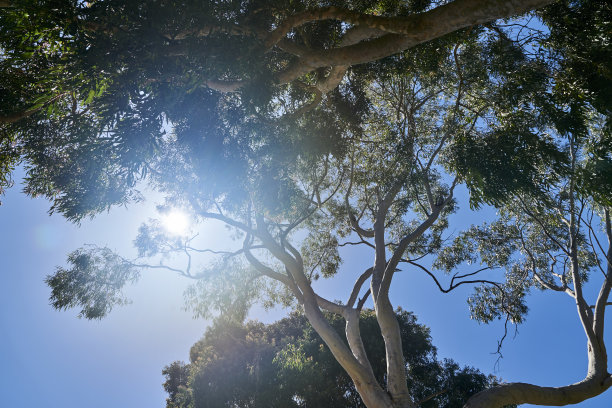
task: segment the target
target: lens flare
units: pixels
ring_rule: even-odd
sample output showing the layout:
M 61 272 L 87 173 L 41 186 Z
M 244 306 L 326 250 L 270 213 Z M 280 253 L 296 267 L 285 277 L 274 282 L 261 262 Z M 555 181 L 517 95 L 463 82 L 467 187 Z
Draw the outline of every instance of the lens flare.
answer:
M 178 210 L 172 210 L 161 217 L 162 224 L 168 233 L 175 235 L 187 235 L 190 225 L 190 221 L 188 215 Z

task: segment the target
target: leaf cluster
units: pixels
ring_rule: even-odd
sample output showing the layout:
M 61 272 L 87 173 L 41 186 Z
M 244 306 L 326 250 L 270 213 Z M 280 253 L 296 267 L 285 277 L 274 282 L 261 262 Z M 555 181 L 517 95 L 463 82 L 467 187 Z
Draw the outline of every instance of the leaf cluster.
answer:
M 107 248 L 97 248 L 82 248 L 69 254 L 68 259 L 69 267 L 58 267 L 54 275 L 49 275 L 45 281 L 51 288 L 50 303 L 56 309 L 80 308 L 79 316 L 88 319 L 101 319 L 117 305 L 124 305 L 127 301 L 121 291 L 126 283 L 134 283 L 139 277 L 138 271 L 134 266 L 115 254 Z

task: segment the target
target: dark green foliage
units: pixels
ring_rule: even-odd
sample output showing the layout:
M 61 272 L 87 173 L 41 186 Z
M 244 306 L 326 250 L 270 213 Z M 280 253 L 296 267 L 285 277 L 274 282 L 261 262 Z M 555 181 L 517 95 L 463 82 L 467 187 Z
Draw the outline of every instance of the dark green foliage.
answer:
M 598 226 L 593 216 L 599 207 L 597 202 L 602 196 L 588 197 L 584 188 L 573 190 L 583 180 L 582 175 L 591 158 L 584 154 L 591 145 L 579 142 L 572 134 L 568 138 L 577 157 L 585 158 L 583 162 L 572 163 L 576 168 L 573 173 L 556 174 L 558 181 L 546 185 L 546 190 L 535 196 L 518 195 L 499 209 L 499 219 L 493 223 L 474 226 L 458 235 L 452 242 L 439 251 L 434 266 L 449 273 L 462 264 L 476 265 L 475 269 L 505 270 L 505 280 L 500 282 L 485 281 L 468 300 L 473 318 L 486 322 L 496 319 L 506 318 L 515 323 L 521 323 L 527 313 L 526 297 L 532 288 L 562 292 L 569 291 L 575 280 L 579 280 L 580 285 L 588 280 L 590 274 L 600 266 L 602 261 L 597 257 L 598 249 L 594 246 L 592 233 Z M 575 256 L 575 267 L 571 262 Z M 572 273 L 575 269 L 576 277 Z
M 139 198 L 135 184 L 150 175 L 153 160 L 172 147 L 193 153 L 193 160 L 182 161 L 200 175 L 199 187 L 220 195 L 219 186 L 235 185 L 242 188 L 251 163 L 267 160 L 272 166 L 259 172 L 260 180 L 252 180 L 277 203 L 285 202 L 283 180 L 266 177 L 296 158 L 295 144 L 322 154 L 339 150 L 339 117 L 334 106 L 343 118 L 355 121 L 364 108 L 358 81 L 349 81 L 327 99 L 327 105 L 299 121 L 289 118 L 275 118 L 287 92 L 296 92 L 300 87 L 274 87 L 270 78 L 279 66 L 287 65 L 288 57 L 277 52 L 263 53 L 261 41 L 247 32 L 255 29 L 266 30 L 284 16 L 317 5 L 300 2 L 282 6 L 273 1 L 227 2 L 184 2 L 179 5 L 169 1 L 137 2 L 128 0 L 87 2 L 63 1 L 53 3 L 26 0 L 13 7 L 0 10 L 0 47 L 3 51 L 0 60 L 0 127 L 16 145 L 15 151 L 28 165 L 26 193 L 48 197 L 54 203 L 51 209 L 75 220 Z M 223 94 L 205 87 L 210 78 L 239 79 L 246 82 L 239 95 Z M 339 24 L 323 22 L 313 32 L 303 31 L 303 36 L 332 42 L 339 29 Z M 234 36 L 223 28 L 235 25 L 245 27 L 246 35 Z M 197 35 L 198 30 L 212 25 L 219 31 L 203 36 Z M 172 123 L 176 135 L 169 138 L 164 128 Z M 295 105 L 312 96 L 305 94 L 288 103 Z M 7 164 L 2 174 L 11 171 Z
M 514 126 L 487 134 L 474 137 L 458 137 L 455 144 L 456 163 L 457 171 L 464 177 L 471 194 L 470 199 L 472 205 L 477 207 L 480 203 L 499 205 L 516 193 L 540 194 L 542 186 L 547 183 L 545 169 L 551 167 L 562 169 L 567 159 L 553 142 L 526 129 L 518 129 Z
M 606 207 L 612 206 L 612 127 L 608 123 L 606 126 L 595 130 L 600 134 L 593 139 L 589 141 L 586 147 L 585 152 L 586 159 L 580 171 L 580 189 L 587 195 L 592 195 L 595 201 Z
M 239 407 L 310 407 L 321 406 L 338 408 L 364 407 L 352 382 L 336 361 L 327 347 L 301 314 L 294 314 L 268 326 L 254 321 L 245 325 L 217 321 L 192 348 L 188 365 L 176 362 L 166 367 L 163 372 L 167 380 L 164 386 L 169 394 L 167 406 L 172 408 Z M 451 360 L 438 361 L 428 329 L 417 323 L 414 314 L 399 310 L 397 315 L 402 337 L 410 390 L 417 402 L 435 393 L 441 393 L 421 405 L 428 408 L 442 407 L 449 408 L 460 407 L 468 396 L 494 384 L 495 379 L 469 367 L 462 368 Z M 365 347 L 376 375 L 383 383 L 386 370 L 384 344 L 373 311 L 364 311 L 360 325 Z M 338 333 L 342 335 L 344 322 L 341 318 L 329 316 L 330 321 Z M 185 378 L 185 372 L 189 372 L 189 379 Z
M 470 111 L 486 115 L 488 129 L 462 134 L 474 118 L 464 112 L 454 117 L 455 151 L 448 153 L 448 166 L 466 181 L 472 193 L 472 203 L 499 203 L 518 191 L 536 192 L 544 180 L 537 163 L 562 165 L 566 162 L 544 133 L 544 127 L 561 114 L 550 106 L 550 59 L 528 55 L 533 45 L 525 46 L 509 38 L 512 34 L 478 27 L 461 30 L 393 56 L 351 68 L 344 81 L 313 108 L 303 112 L 299 109 L 315 99 L 310 85 L 324 72 L 314 72 L 290 84 L 277 84 L 274 77 L 295 59 L 292 55 L 276 49 L 266 52 L 259 35 L 296 12 L 332 4 L 377 15 L 404 16 L 432 7 L 429 1 L 281 2 L 272 0 L 183 2 L 115 0 L 90 2 L 24 0 L 14 7 L 1 9 L 0 57 L 0 119 L 21 118 L 14 121 L 0 120 L 2 130 L 12 145 L 11 151 L 27 165 L 26 193 L 48 197 L 53 203 L 52 209 L 74 221 L 140 198 L 136 185 L 140 180 L 153 180 L 172 192 L 177 181 L 210 200 L 225 196 L 227 205 L 243 202 L 248 191 L 259 191 L 262 203 L 272 212 L 283 212 L 296 191 L 291 184 L 289 170 L 298 158 L 319 158 L 327 154 L 343 156 L 371 106 L 365 91 L 370 82 L 408 73 L 421 73 L 425 85 L 461 80 L 461 93 L 470 94 Z M 595 21 L 579 32 L 583 25 L 555 10 L 542 13 L 552 32 L 541 42 L 564 70 L 554 79 L 559 95 L 566 94 L 560 89 L 583 71 L 586 77 L 577 82 L 599 111 L 607 115 L 605 86 L 599 83 L 610 78 L 605 64 L 608 7 L 601 2 L 576 2 L 565 11 L 578 14 L 578 21 Z M 331 19 L 306 24 L 293 34 L 295 42 L 317 49 L 334 45 L 347 27 Z M 220 78 L 245 81 L 239 93 L 221 93 L 206 87 L 207 81 Z M 576 31 L 585 41 L 587 50 L 565 47 L 573 37 L 564 36 L 564 29 Z M 601 166 L 594 166 L 590 186 L 607 175 Z M 1 161 L 4 175 L 8 173 L 17 159 Z M 592 58 L 598 64 L 586 70 L 576 64 Z
M 612 49 L 610 45 L 612 29 L 612 7 L 609 2 L 588 0 L 562 1 L 555 5 L 544 9 L 539 14 L 550 31 L 550 35 L 545 39 L 544 44 L 551 51 L 550 60 L 556 64 L 553 94 L 559 103 L 569 107 L 565 128 L 557 126 L 562 133 L 571 133 L 578 137 L 587 137 L 588 127 L 596 127 L 591 130 L 587 159 L 582 170 L 579 185 L 584 194 L 592 196 L 600 204 L 610 207 L 612 194 L 612 144 L 612 82 Z
M 564 291 L 585 280 L 597 262 L 583 229 L 575 227 L 575 219 L 610 203 L 612 161 L 610 136 L 609 7 L 598 1 L 575 1 L 540 13 L 549 31 L 494 23 L 466 28 L 379 60 L 348 68 L 329 90 L 320 91 L 333 67 L 321 67 L 285 80 L 281 78 L 299 59 L 299 53 L 286 52 L 287 44 L 267 45 L 268 34 L 297 12 L 335 5 L 375 15 L 406 16 L 438 5 L 429 1 L 171 1 L 100 0 L 91 2 L 26 0 L 0 11 L 0 194 L 11 181 L 9 172 L 20 161 L 26 168 L 25 193 L 52 200 L 51 209 L 74 221 L 141 198 L 139 188 L 146 183 L 164 194 L 167 208 L 178 206 L 193 214 L 194 223 L 213 217 L 225 221 L 243 246 L 230 252 L 200 250 L 191 246 L 193 238 L 169 237 L 154 220 L 141 228 L 135 242 L 141 258 L 153 258 L 151 263 L 130 262 L 106 249 L 80 249 L 69 256 L 69 265 L 48 278 L 54 308 L 80 308 L 80 316 L 98 319 L 122 302 L 121 287 L 138 278 L 137 268 L 163 268 L 198 281 L 186 293 L 187 306 L 198 316 L 215 316 L 241 321 L 252 303 L 292 305 L 296 298 L 304 303 L 307 281 L 336 276 L 342 259 L 339 248 L 345 245 L 377 246 L 377 255 L 394 252 L 392 266 L 416 265 L 436 276 L 416 262 L 437 256 L 434 266 L 449 273 L 465 263 L 505 270 L 505 280 L 497 281 L 453 275 L 463 283 L 483 283 L 469 300 L 473 316 L 486 322 L 501 317 L 518 324 L 527 312 L 525 299 L 532 287 Z M 274 325 L 216 325 L 193 350 L 189 368 L 176 364 L 166 369 L 169 406 L 362 406 L 355 387 L 302 316 L 295 315 Z M 411 393 L 417 401 L 450 388 L 421 405 L 457 407 L 472 393 L 492 384 L 493 380 L 449 361 L 437 362 L 427 331 L 402 311 L 399 317 Z M 490 203 L 500 208 L 500 220 L 462 233 L 449 245 L 443 238 L 456 207 L 453 190 L 461 182 L 468 186 L 472 207 Z M 299 23 L 285 38 L 292 47 L 328 53 L 352 26 L 332 19 Z M 384 346 L 373 314 L 366 311 L 361 322 L 364 342 L 379 384 L 385 384 Z M 207 268 L 192 260 L 192 254 L 213 253 L 221 259 Z M 186 268 L 168 266 L 164 262 L 178 253 L 188 257 Z M 382 271 L 383 261 L 372 278 L 372 288 L 395 270 Z M 569 255 L 576 257 L 575 275 L 566 271 Z M 336 331 L 342 333 L 342 320 L 329 318 Z M 374 227 L 383 232 L 372 241 Z
M 19 159 L 19 155 L 15 148 L 15 142 L 13 138 L 7 135 L 0 133 L 0 195 L 1 197 L 5 190 L 13 185 L 12 172 Z
M 612 7 L 609 2 L 592 0 L 575 0 L 571 1 L 563 0 L 553 6 L 547 7 L 538 13 L 550 32 L 545 44 L 554 51 L 559 68 L 556 86 L 556 91 L 565 101 L 569 101 L 592 104 L 596 110 L 605 116 L 610 127 L 610 115 L 612 111 L 612 69 L 610 63 L 612 59 L 612 50 L 610 46 L 610 34 L 612 30 Z
M 185 393 L 189 378 L 189 366 L 181 362 L 174 362 L 162 369 L 162 375 L 165 375 L 166 381 L 163 385 L 164 390 L 170 395 L 166 400 L 167 404 L 167 408 L 178 408 L 182 406 L 186 406 L 187 401 L 183 400 L 182 397 Z

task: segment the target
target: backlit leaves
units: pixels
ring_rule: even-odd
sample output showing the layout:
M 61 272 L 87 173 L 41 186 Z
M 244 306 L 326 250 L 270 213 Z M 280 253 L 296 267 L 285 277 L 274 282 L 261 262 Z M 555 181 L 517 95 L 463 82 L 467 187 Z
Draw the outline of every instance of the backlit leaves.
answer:
M 52 289 L 50 299 L 51 305 L 57 309 L 80 308 L 79 317 L 90 319 L 100 319 L 110 312 L 115 305 L 123 305 L 128 301 L 122 294 L 123 287 L 128 283 L 134 283 L 139 277 L 138 271 L 133 265 L 106 248 L 97 248 L 81 248 L 71 253 L 68 257 L 69 267 L 58 267 L 55 273 L 46 277 L 46 282 Z

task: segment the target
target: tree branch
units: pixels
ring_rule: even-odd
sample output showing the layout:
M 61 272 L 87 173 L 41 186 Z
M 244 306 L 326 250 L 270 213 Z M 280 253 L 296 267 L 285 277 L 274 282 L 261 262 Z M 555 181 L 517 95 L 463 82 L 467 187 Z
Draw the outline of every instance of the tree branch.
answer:
M 444 293 L 448 293 L 460 286 L 466 284 L 474 284 L 479 283 L 492 285 L 496 287 L 503 292 L 502 288 L 500 283 L 492 281 L 479 279 L 477 280 L 473 280 L 461 281 L 457 283 L 454 283 L 455 277 L 452 279 L 448 289 L 443 288 L 441 284 L 433 272 L 432 272 L 427 268 L 420 264 L 410 260 L 406 260 L 406 262 L 412 265 L 416 266 L 430 276 L 434 281 L 439 290 Z M 457 278 L 473 275 L 482 271 L 486 269 L 482 268 L 472 273 L 464 275 L 458 276 Z
M 485 23 L 496 19 L 514 16 L 549 4 L 553 0 L 519 0 L 502 2 L 495 0 L 456 0 L 426 12 L 406 17 L 390 17 L 372 16 L 332 7 L 302 13 L 288 18 L 268 37 L 266 44 L 271 46 L 275 44 L 295 27 L 310 21 L 329 19 L 337 19 L 357 25 L 363 25 L 393 34 L 389 34 L 348 46 L 306 53 L 278 76 L 279 83 L 287 83 L 315 69 L 328 66 L 347 65 L 355 65 L 380 59 L 469 26 Z
M 468 26 L 485 23 L 496 19 L 509 17 L 538 8 L 550 3 L 550 0 L 531 0 L 499 2 L 494 0 L 456 0 L 452 2 L 425 12 L 404 17 L 388 17 L 365 14 L 333 6 L 314 10 L 309 10 L 286 18 L 268 37 L 264 42 L 268 48 L 273 46 L 293 29 L 309 22 L 333 19 L 338 20 L 358 26 L 366 26 L 370 28 L 389 33 L 402 34 L 417 41 L 428 35 L 438 37 Z
M 574 384 L 562 387 L 542 387 L 530 384 L 522 383 L 513 383 L 505 384 L 487 389 L 476 394 L 470 398 L 464 406 L 464 408 L 499 408 L 509 405 L 529 404 L 555 406 L 563 406 L 571 404 L 576 404 L 601 394 L 612 386 L 612 378 L 608 373 L 588 377 L 582 381 Z
M 612 287 L 612 223 L 610 213 L 610 211 L 607 207 L 604 211 L 604 215 L 605 229 L 609 245 L 608 250 L 606 255 L 607 259 L 607 273 L 597 298 L 594 313 L 593 329 L 596 337 L 601 347 L 605 350 L 604 343 L 604 327 L 606 306 L 611 304 L 608 300 Z
M 371 276 L 373 272 L 373 268 L 368 268 L 357 280 L 354 286 L 348 301 L 347 304 L 348 307 L 352 307 L 357 299 L 361 288 L 367 279 Z
M 48 105 L 54 102 L 63 96 L 69 93 L 65 92 L 60 94 L 41 104 L 37 107 L 32 108 L 6 115 L 0 115 L 0 123 L 7 123 L 9 124 L 14 123 L 20 120 L 28 117 L 36 113 Z M 2 8 L 1 4 L 0 8 Z

